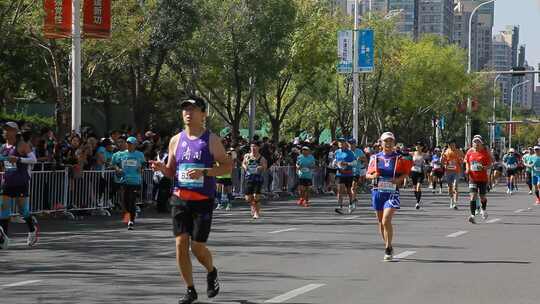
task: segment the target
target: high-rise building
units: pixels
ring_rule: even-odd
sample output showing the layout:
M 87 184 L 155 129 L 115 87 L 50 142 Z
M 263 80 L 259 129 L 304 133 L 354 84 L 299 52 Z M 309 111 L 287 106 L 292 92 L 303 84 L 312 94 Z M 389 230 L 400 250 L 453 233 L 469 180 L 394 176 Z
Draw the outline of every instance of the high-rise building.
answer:
M 540 86 L 536 86 L 533 97 L 533 110 L 536 115 L 540 115 Z
M 388 0 L 388 11 L 401 11 L 401 18 L 396 22 L 397 30 L 400 33 L 405 34 L 414 39 L 418 39 L 418 18 L 419 0 Z
M 518 56 L 519 48 L 518 50 L 519 42 L 519 26 L 514 26 L 508 25 L 505 30 L 501 31 L 501 33 L 504 37 L 505 40 L 511 45 L 512 53 L 512 67 L 514 67 L 518 66 Z
M 453 41 L 454 8 L 454 0 L 419 0 L 418 15 L 418 34 L 420 37 L 424 35 L 431 34 L 437 35 L 442 37 L 449 41 Z
M 492 57 L 492 41 L 494 17 L 494 4 L 490 3 L 481 7 L 477 11 L 472 18 L 471 37 L 472 46 L 471 47 L 471 66 L 473 71 L 476 71 L 489 68 Z M 468 42 L 469 38 L 469 22 L 472 12 L 477 6 L 486 0 L 455 0 L 454 14 L 453 39 L 455 43 L 465 49 L 469 48 Z
M 493 37 L 493 51 L 492 66 L 493 70 L 498 71 L 509 71 L 512 67 L 512 50 L 511 45 L 500 32 Z M 512 77 L 507 75 L 503 75 L 499 77 L 498 82 L 502 94 L 501 98 L 504 103 L 509 104 L 510 102 L 510 91 L 511 81 Z

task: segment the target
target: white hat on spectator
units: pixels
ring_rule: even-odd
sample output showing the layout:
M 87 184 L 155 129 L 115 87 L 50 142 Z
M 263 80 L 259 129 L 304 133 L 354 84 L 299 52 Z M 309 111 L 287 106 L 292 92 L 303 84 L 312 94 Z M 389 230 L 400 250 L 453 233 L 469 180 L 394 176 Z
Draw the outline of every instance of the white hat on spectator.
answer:
M 17 123 L 12 121 L 8 122 L 6 122 L 3 126 L 3 128 L 11 128 L 16 130 L 19 131 L 19 127 Z

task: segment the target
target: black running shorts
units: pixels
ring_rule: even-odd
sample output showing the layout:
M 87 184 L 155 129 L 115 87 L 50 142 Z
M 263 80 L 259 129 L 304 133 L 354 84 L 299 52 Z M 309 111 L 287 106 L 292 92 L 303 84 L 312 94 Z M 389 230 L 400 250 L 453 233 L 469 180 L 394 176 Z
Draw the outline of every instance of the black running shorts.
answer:
M 424 174 L 425 173 L 421 172 L 412 171 L 411 174 L 411 179 L 414 186 L 415 184 L 415 187 L 418 183 L 422 184 L 424 180 Z
M 347 188 L 351 188 L 352 186 L 353 180 L 353 176 L 337 176 L 336 179 L 338 184 L 342 184 L 346 186 Z
M 483 196 L 486 195 L 487 191 L 487 182 L 475 182 L 471 180 L 470 182 L 469 180 L 469 189 L 470 193 L 478 193 Z
M 3 188 L 3 195 L 12 198 L 16 198 L 29 197 L 29 186 L 30 185 L 26 184 L 25 185 L 13 186 L 8 186 L 4 185 Z
M 190 235 L 192 240 L 194 241 L 203 243 L 207 241 L 211 230 L 214 200 L 213 199 L 200 201 L 185 201 L 178 198 L 177 196 L 173 195 L 170 200 L 172 208 L 173 228 L 173 232 L 176 237 L 186 233 Z
M 310 179 L 300 178 L 298 181 L 299 185 L 303 186 L 308 187 L 312 186 L 312 179 Z
M 246 195 L 250 195 L 261 194 L 263 183 L 264 182 L 252 181 L 248 181 L 246 184 L 246 185 L 244 193 Z

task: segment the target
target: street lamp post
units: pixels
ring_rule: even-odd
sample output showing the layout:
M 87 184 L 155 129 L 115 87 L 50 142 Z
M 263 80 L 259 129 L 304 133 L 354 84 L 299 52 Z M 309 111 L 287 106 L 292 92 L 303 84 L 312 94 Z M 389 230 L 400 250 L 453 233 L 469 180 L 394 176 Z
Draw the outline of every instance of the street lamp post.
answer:
M 531 81 L 530 80 L 526 80 L 526 81 L 521 82 L 513 86 L 511 90 L 510 105 L 510 121 L 512 121 L 513 117 L 513 110 L 514 90 L 518 87 L 527 83 Z M 508 145 L 509 149 L 511 148 L 512 144 L 512 128 L 513 124 L 511 122 L 509 125 L 509 140 Z
M 485 5 L 495 2 L 495 0 L 490 0 L 480 4 L 473 9 L 469 18 L 468 41 L 468 66 L 467 73 L 470 74 L 472 69 L 472 57 L 471 59 L 472 51 L 472 22 L 474 15 L 478 9 Z M 472 111 L 472 100 L 470 95 L 467 100 L 466 124 L 465 129 L 465 147 L 470 145 L 472 133 L 471 113 Z
M 492 113 L 492 123 L 490 130 L 491 130 L 490 134 L 491 146 L 493 149 L 495 142 L 495 132 L 496 126 L 495 122 L 496 120 L 496 89 L 497 81 L 502 75 L 503 74 L 499 74 L 495 77 L 493 85 L 493 94 Z

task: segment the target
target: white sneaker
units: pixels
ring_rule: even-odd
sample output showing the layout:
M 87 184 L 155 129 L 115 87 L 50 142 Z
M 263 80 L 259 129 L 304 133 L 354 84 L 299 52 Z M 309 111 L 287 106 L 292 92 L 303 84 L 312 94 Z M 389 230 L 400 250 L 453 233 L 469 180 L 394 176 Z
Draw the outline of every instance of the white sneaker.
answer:
M 31 247 L 34 246 L 35 246 L 39 239 L 39 226 L 36 218 L 34 217 L 36 216 L 32 216 L 31 219 L 32 223 L 34 227 L 34 232 L 29 232 L 28 234 L 27 241 L 27 245 Z
M 475 217 L 472 215 L 470 215 L 468 221 L 473 224 L 476 224 Z
M 5 233 L 2 227 L 0 227 L 0 249 L 7 250 L 9 246 L 9 239 L 8 237 Z
M 486 220 L 488 217 L 487 211 L 481 210 L 480 213 L 483 220 Z
M 221 210 L 223 208 L 221 204 L 217 204 L 216 209 L 217 210 Z
M 442 189 L 439 189 L 439 194 L 442 194 L 443 193 Z
M 131 221 L 129 221 L 128 224 L 128 230 L 134 230 L 134 223 Z
M 509 194 L 511 194 L 511 190 L 509 189 L 507 189 L 506 193 Z
M 253 219 L 259 219 L 260 216 L 259 216 L 258 212 L 254 212 L 253 217 Z
M 528 194 L 531 195 L 533 194 L 532 190 L 530 190 Z
M 415 208 L 417 210 L 419 210 L 421 207 L 419 203 L 416 203 Z
M 27 245 L 31 247 L 35 245 L 37 242 L 37 236 L 36 231 L 32 232 L 29 232 L 28 234 L 27 241 Z
M 227 204 L 225 209 L 226 211 L 230 211 L 231 209 L 231 204 L 229 204 L 231 203 Z

